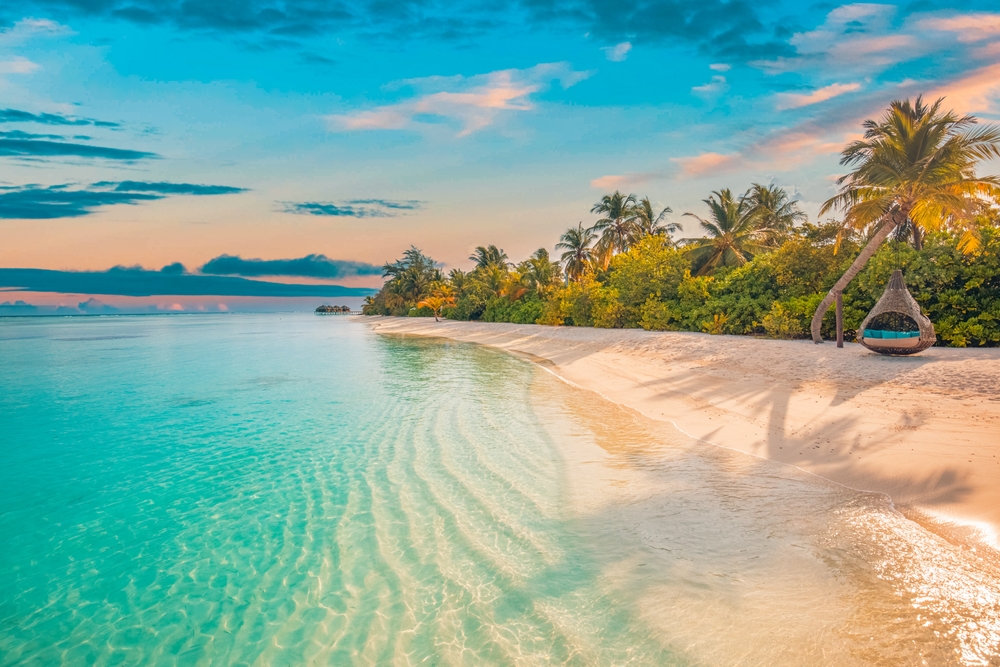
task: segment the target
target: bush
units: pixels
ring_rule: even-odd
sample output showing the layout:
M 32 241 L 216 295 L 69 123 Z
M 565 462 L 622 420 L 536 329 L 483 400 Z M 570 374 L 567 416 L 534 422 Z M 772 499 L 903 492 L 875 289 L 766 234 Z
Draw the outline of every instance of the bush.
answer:
M 789 339 L 801 336 L 804 332 L 805 328 L 797 315 L 779 302 L 775 302 L 768 313 L 764 316 L 761 323 L 768 336 L 772 338 Z

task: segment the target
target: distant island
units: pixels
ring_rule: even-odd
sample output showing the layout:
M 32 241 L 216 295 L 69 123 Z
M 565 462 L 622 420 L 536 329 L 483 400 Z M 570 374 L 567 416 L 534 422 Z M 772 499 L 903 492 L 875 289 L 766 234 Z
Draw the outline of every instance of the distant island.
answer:
M 348 306 L 341 306 L 321 305 L 315 309 L 315 313 L 320 314 L 348 314 L 352 312 L 351 308 Z

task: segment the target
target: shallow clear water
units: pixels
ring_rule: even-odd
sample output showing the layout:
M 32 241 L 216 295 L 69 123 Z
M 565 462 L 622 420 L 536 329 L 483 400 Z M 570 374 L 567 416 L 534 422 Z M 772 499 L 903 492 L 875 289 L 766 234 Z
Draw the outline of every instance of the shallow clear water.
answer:
M 0 665 L 537 665 L 891 665 L 1000 664 L 1000 574 L 990 553 L 946 541 L 906 520 L 881 496 L 850 491 L 790 468 L 701 444 L 565 384 L 533 364 L 477 346 L 378 335 L 346 319 L 307 315 L 217 316 L 0 320 L 0 625 Z

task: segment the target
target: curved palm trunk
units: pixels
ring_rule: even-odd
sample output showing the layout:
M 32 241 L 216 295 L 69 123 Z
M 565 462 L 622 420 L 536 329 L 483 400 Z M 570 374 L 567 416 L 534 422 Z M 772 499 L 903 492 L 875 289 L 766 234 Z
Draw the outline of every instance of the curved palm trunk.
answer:
M 817 309 L 813 317 L 811 325 L 811 332 L 814 343 L 819 344 L 824 342 L 821 336 L 821 327 L 823 318 L 837 297 L 863 268 L 896 226 L 895 220 L 887 220 L 864 248 L 848 269 L 831 289 Z

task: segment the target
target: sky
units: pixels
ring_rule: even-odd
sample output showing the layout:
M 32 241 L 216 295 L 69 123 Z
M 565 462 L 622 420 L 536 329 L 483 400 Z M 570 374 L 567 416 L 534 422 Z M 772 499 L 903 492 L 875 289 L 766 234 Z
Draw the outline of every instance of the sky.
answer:
M 496 243 L 515 260 L 555 243 L 566 227 L 592 222 L 591 205 L 614 189 L 649 197 L 683 223 L 683 212 L 704 213 L 703 198 L 724 187 L 743 192 L 753 181 L 784 186 L 813 218 L 834 189 L 840 149 L 895 98 L 946 96 L 945 106 L 990 121 L 1000 120 L 1000 11 L 994 2 L 917 0 L 883 5 L 730 0 L 588 0 L 329 2 L 317 0 L 21 0 L 0 5 L 0 267 L 59 271 L 52 279 L 75 305 L 70 272 L 105 273 L 114 266 L 172 275 L 245 277 L 233 297 L 266 297 L 254 283 L 276 281 L 302 286 L 287 293 L 313 297 L 315 285 L 378 286 L 381 266 L 414 243 L 448 268 L 467 267 L 474 246 Z M 141 300 L 133 287 L 116 296 Z M 49 291 L 45 303 L 63 303 Z

